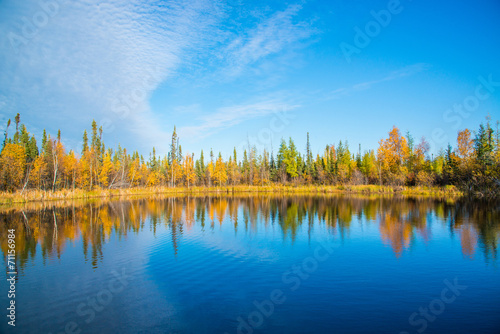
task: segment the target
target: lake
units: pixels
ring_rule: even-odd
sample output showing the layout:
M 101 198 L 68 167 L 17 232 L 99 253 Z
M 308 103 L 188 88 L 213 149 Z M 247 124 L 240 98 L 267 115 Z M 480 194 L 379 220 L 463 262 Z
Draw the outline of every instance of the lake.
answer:
M 2 208 L 0 212 L 0 242 L 3 254 L 3 269 L 7 274 L 8 230 L 13 229 L 15 236 L 15 333 L 500 333 L 500 272 L 498 256 L 498 243 L 500 236 L 500 207 L 498 203 L 371 196 L 242 196 L 180 197 L 83 202 L 59 202 Z M 0 284 L 0 300 L 3 311 L 0 332 L 12 332 L 8 316 L 10 282 L 3 278 Z

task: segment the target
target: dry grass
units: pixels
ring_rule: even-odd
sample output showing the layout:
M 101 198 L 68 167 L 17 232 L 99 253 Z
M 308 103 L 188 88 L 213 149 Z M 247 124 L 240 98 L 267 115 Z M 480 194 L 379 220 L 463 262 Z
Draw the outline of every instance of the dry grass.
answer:
M 365 194 L 399 194 L 409 196 L 450 197 L 456 198 L 464 195 L 453 186 L 441 187 L 399 187 L 368 185 L 353 185 L 321 186 L 317 185 L 299 186 L 271 185 L 269 186 L 245 186 L 203 187 L 193 187 L 189 188 L 183 187 L 143 187 L 124 189 L 95 189 L 91 191 L 87 191 L 79 189 L 72 190 L 46 191 L 33 190 L 25 191 L 22 195 L 20 192 L 10 193 L 4 192 L 0 193 L 0 204 L 53 201 L 75 199 L 108 198 L 144 196 L 158 194 L 172 195 L 187 194 L 199 195 L 208 194 L 258 193 L 305 194 L 317 194 L 342 193 Z

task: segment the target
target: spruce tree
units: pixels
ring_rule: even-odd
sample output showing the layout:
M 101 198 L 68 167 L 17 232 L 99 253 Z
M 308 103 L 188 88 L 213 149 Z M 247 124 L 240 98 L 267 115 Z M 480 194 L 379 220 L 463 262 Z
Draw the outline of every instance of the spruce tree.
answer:
M 88 139 L 87 132 L 88 131 L 84 130 L 83 139 L 82 156 L 89 150 L 88 143 Z M 46 139 L 42 139 L 42 147 L 46 146 L 45 145 L 44 142 L 45 144 Z M 42 138 L 45 138 L 45 129 L 44 132 L 44 137 Z

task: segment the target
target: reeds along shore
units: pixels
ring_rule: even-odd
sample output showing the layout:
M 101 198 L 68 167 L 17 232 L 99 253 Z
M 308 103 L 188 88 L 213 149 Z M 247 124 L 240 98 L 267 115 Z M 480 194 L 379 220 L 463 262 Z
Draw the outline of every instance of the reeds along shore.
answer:
M 59 131 L 55 139 L 43 132 L 41 146 L 20 121 L 19 113 L 15 119 L 15 131 L 10 138 L 8 125 L 0 155 L 0 190 L 3 202 L 55 199 L 60 198 L 84 198 L 98 196 L 113 196 L 117 194 L 196 192 L 202 193 L 228 191 L 250 191 L 315 192 L 328 191 L 437 194 L 462 194 L 472 197 L 500 198 L 500 138 L 499 121 L 495 131 L 489 121 L 473 132 L 467 129 L 458 132 L 455 148 L 450 145 L 436 154 L 430 154 L 429 145 L 423 137 L 417 145 L 409 132 L 404 136 L 396 126 L 378 144 L 378 149 L 361 152 L 361 147 L 354 155 L 346 141 L 326 146 L 323 152 L 313 156 L 308 133 L 305 152 L 300 153 L 292 139 L 282 140 L 277 153 L 265 151 L 259 152 L 254 146 L 239 152 L 235 150 L 224 159 L 220 152 L 216 156 L 212 150 L 205 156 L 203 150 L 196 158 L 194 154 L 184 154 L 174 126 L 170 150 L 162 157 L 157 155 L 154 147 L 147 160 L 137 152 L 130 153 L 119 146 L 115 149 L 106 148 L 102 140 L 102 130 L 93 122 L 90 137 L 84 132 L 81 152 L 66 151 Z
M 71 190 L 46 191 L 32 190 L 22 192 L 6 193 L 7 192 L 0 193 L 0 204 L 6 205 L 18 203 L 52 201 L 75 199 L 90 199 L 94 198 L 107 199 L 123 197 L 149 197 L 155 195 L 213 196 L 240 194 L 302 194 L 318 195 L 325 194 L 368 194 L 418 196 L 424 196 L 440 198 L 461 198 L 464 194 L 455 187 L 451 186 L 445 187 L 401 187 L 366 185 L 342 186 L 246 186 L 239 186 L 205 187 L 143 187 L 120 189 L 95 189 L 91 191 L 87 191 L 79 189 Z

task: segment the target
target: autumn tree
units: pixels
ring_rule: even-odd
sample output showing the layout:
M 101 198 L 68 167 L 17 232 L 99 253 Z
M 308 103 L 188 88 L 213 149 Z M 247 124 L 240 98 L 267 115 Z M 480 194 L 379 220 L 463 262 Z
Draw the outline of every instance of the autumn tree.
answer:
M 389 138 L 380 140 L 377 153 L 377 157 L 380 163 L 380 169 L 387 183 L 401 185 L 404 183 L 407 172 L 407 168 L 404 163 L 409 156 L 409 150 L 407 141 L 400 133 L 399 129 L 395 125 L 389 133 Z
M 74 152 L 71 150 L 68 154 L 64 156 L 63 162 L 62 162 L 65 173 L 64 186 L 70 188 L 75 188 L 76 176 L 76 175 L 78 168 L 78 162 Z
M 361 159 L 360 167 L 359 168 L 362 174 L 367 178 L 369 182 L 373 183 L 377 183 L 377 179 L 378 177 L 377 172 L 377 168 L 376 163 L 377 165 L 375 154 L 373 150 L 369 150 L 364 153 Z
M 0 155 L 0 187 L 2 190 L 13 191 L 18 188 L 19 188 L 22 183 L 24 175 L 26 164 L 26 160 L 25 156 L 26 152 L 24 147 L 19 144 L 13 144 L 7 143 L 3 149 Z
M 150 153 L 150 158 L 148 163 L 147 164 L 148 171 L 147 172 L 147 177 L 146 182 L 145 182 L 147 186 L 157 186 L 161 184 L 164 178 L 164 174 L 161 169 L 161 161 L 156 155 L 156 151 L 154 147 L 153 146 L 152 153 Z
M 129 181 L 132 186 L 137 186 L 139 182 L 140 166 L 141 166 L 140 159 L 138 152 L 134 151 L 131 158 L 129 169 L 129 176 L 128 174 Z
M 432 165 L 427 157 L 430 147 L 429 143 L 426 141 L 425 137 L 422 137 L 419 143 L 414 150 L 414 163 L 413 170 L 415 174 L 415 184 L 422 186 L 431 186 L 434 182 L 434 176 L 432 173 Z
M 341 140 L 337 146 L 336 153 L 336 161 L 334 162 L 336 166 L 334 169 L 336 171 L 336 175 L 340 183 L 344 183 L 348 181 L 353 173 L 355 166 L 355 162 L 352 158 L 349 150 L 349 146 L 347 140 L 344 146 Z
M 207 180 L 209 188 L 212 185 L 212 181 L 214 177 L 215 167 L 215 163 L 214 158 L 213 151 L 211 148 L 210 155 L 210 161 L 207 166 L 205 172 L 206 175 L 205 176 Z
M 260 185 L 263 185 L 268 183 L 269 179 L 269 167 L 270 169 L 269 162 L 269 153 L 264 149 L 263 153 L 259 156 L 258 160 L 259 180 Z
M 472 168 L 473 168 L 474 141 L 471 137 L 471 132 L 467 129 L 458 132 L 457 141 L 456 155 L 457 159 L 456 166 L 457 164 L 457 171 L 462 179 L 467 179 L 471 177 Z
M 62 186 L 64 180 L 66 176 L 65 173 L 64 164 L 65 150 L 63 145 L 60 139 L 60 132 L 59 130 L 58 138 L 51 143 L 52 149 L 52 153 L 51 157 L 53 169 L 53 173 L 52 188 L 53 191 Z
M 323 156 L 321 159 L 321 163 L 322 171 L 327 182 L 332 183 L 336 181 L 337 171 L 337 152 L 334 145 L 326 145 Z
M 233 153 L 233 157 L 230 157 L 228 164 L 229 179 L 233 186 L 239 183 L 240 179 L 240 173 L 237 158 L 237 153 L 236 148 L 234 148 Z
M 355 155 L 351 153 L 347 141 L 340 141 L 338 145 L 326 145 L 324 151 L 313 158 L 308 132 L 305 153 L 299 153 L 292 138 L 282 139 L 276 156 L 265 149 L 260 151 L 250 145 L 242 151 L 240 161 L 236 151 L 225 161 L 219 153 L 216 160 L 211 148 L 209 161 L 205 164 L 203 151 L 194 163 L 194 155 L 183 156 L 175 126 L 169 152 L 160 159 L 154 148 L 147 161 L 136 151 L 131 155 L 119 145 L 115 151 L 106 148 L 102 140 L 102 129 L 93 121 L 89 137 L 84 130 L 81 156 L 77 156 L 73 151 L 65 152 L 60 129 L 54 139 L 44 129 L 41 138 L 41 145 L 39 149 L 35 136 L 29 133 L 25 125 L 20 123 L 21 118 L 18 113 L 14 119 L 15 126 L 9 138 L 10 121 L 5 130 L 4 144 L 0 153 L 0 189 L 12 191 L 32 188 L 50 190 L 77 188 L 89 190 L 98 187 L 156 186 L 167 184 L 173 187 L 182 182 L 189 187 L 194 184 L 205 185 L 244 184 L 261 186 L 265 184 L 292 181 L 296 184 L 335 184 L 339 183 L 360 184 L 376 184 L 409 185 L 455 185 L 464 191 L 486 196 L 500 193 L 500 134 L 498 121 L 496 131 L 492 128 L 489 117 L 474 134 L 468 129 L 458 132 L 455 148 L 450 145 L 429 157 L 429 145 L 423 137 L 417 145 L 408 131 L 404 138 L 397 127 L 393 127 L 387 138 L 380 141 L 377 152 L 372 150 L 361 152 L 361 146 Z
M 185 183 L 189 189 L 190 185 L 194 184 L 196 180 L 196 174 L 194 169 L 193 156 L 189 154 L 187 154 L 184 158 L 182 173 Z
M 148 184 L 148 180 L 150 180 L 150 175 L 152 174 L 148 168 L 148 167 L 142 155 L 140 157 L 140 165 L 139 174 L 137 175 L 138 179 L 138 184 L 141 186 L 145 186 Z M 159 182 L 159 180 L 154 180 L 156 181 L 150 185 L 156 186 Z
M 108 152 L 104 155 L 102 166 L 101 169 L 99 173 L 99 182 L 102 188 L 103 187 L 108 187 L 110 183 L 110 178 L 113 172 L 114 167 L 113 164 L 111 154 L 112 153 Z
M 226 183 L 227 179 L 227 173 L 225 163 L 224 164 L 222 157 L 220 152 L 216 162 L 214 170 L 214 179 L 216 183 L 220 186 Z

